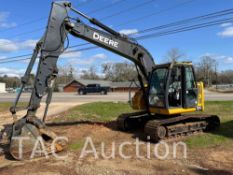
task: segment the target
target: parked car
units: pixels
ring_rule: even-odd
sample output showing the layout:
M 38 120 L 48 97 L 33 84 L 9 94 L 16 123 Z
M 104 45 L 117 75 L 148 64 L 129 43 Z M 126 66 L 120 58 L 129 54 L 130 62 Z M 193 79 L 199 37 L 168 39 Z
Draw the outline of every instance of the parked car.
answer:
M 101 87 L 100 84 L 89 84 L 86 86 L 78 89 L 78 94 L 80 95 L 84 95 L 90 93 L 99 93 L 103 95 L 107 95 L 108 91 L 109 88 L 107 87 Z

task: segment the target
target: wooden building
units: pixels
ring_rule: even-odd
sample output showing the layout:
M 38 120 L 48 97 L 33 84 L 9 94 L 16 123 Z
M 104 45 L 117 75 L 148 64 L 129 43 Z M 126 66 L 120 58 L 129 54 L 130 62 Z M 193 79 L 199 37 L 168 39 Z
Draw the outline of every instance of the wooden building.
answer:
M 139 82 L 112 82 L 111 87 L 112 92 L 124 92 L 135 91 L 139 90 Z
M 76 80 L 74 80 L 70 82 L 63 87 L 63 91 L 66 92 L 77 92 L 77 90 L 81 87 L 85 86 L 85 85 Z

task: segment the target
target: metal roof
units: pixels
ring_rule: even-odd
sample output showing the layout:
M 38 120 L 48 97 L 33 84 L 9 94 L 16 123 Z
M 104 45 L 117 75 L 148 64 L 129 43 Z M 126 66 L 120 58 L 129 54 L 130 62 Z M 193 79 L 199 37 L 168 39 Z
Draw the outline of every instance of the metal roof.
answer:
M 100 84 L 102 86 L 111 87 L 111 83 L 113 83 L 111 81 L 99 80 L 95 80 L 81 79 L 75 79 L 65 85 L 64 87 L 65 87 L 69 86 L 72 82 L 76 81 L 76 82 L 80 83 L 80 84 L 85 86 L 89 84 Z
M 100 84 L 101 86 L 105 86 L 110 87 L 112 82 L 111 81 L 99 80 L 94 80 L 80 79 L 76 79 L 76 81 L 77 81 L 86 86 L 86 85 L 91 84 Z
M 112 82 L 111 86 L 112 88 L 116 88 L 131 87 L 139 87 L 139 82 Z

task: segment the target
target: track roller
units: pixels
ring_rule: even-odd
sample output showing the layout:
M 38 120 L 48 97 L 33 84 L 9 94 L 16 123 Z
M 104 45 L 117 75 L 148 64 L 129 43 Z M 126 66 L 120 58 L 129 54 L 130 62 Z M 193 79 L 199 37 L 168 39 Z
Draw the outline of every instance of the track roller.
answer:
M 164 139 L 167 135 L 167 128 L 164 126 L 160 125 L 158 121 L 156 120 L 151 120 L 147 122 L 145 126 L 144 131 L 147 136 L 150 136 L 150 139 L 153 141 L 158 141 Z

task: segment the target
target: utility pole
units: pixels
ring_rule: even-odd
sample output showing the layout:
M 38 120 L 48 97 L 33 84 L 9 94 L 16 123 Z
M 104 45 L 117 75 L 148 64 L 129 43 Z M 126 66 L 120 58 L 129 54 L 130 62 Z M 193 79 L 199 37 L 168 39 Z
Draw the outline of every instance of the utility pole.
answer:
M 217 64 L 218 64 L 216 60 L 215 61 L 215 75 L 216 81 L 215 79 L 216 83 L 215 81 L 216 85 L 216 91 L 218 89 L 217 84 L 218 84 L 218 80 L 217 69 Z

